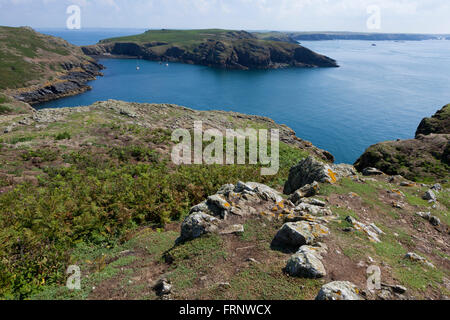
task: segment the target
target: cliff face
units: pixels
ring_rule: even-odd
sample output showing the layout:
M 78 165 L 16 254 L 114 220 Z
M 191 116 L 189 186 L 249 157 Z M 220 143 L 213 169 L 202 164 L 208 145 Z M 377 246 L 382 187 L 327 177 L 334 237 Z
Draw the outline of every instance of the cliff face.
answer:
M 332 59 L 314 52 L 297 44 L 275 41 L 258 40 L 252 35 L 246 32 L 229 32 L 218 35 L 205 34 L 203 39 L 199 38 L 191 41 L 149 41 L 153 38 L 147 36 L 143 37 L 106 40 L 97 45 L 82 47 L 84 53 L 91 56 L 120 56 L 139 57 L 147 60 L 160 61 L 181 62 L 191 64 L 195 64 L 226 69 L 239 69 L 243 70 L 254 69 L 272 69 L 288 67 L 338 67 L 336 61 Z M 182 31 L 180 37 L 185 37 Z
M 434 115 L 430 118 L 424 118 L 420 124 L 416 132 L 416 138 L 420 135 L 427 135 L 432 133 L 439 134 L 450 134 L 450 104 L 445 106 Z
M 379 169 L 388 174 L 394 175 L 399 174 L 411 180 L 446 179 L 450 176 L 450 105 L 445 106 L 432 117 L 423 119 L 417 130 L 415 139 L 383 142 L 369 147 L 361 157 L 356 161 L 355 166 L 360 171 L 368 167 L 374 167 Z
M 47 82 L 45 85 L 35 86 L 14 91 L 12 95 L 13 95 L 15 99 L 32 104 L 36 104 L 82 93 L 92 89 L 90 86 L 86 84 L 89 81 L 95 80 L 97 76 L 101 76 L 100 70 L 104 67 L 92 61 L 84 64 L 78 64 L 66 63 L 62 65 L 65 71 L 60 77 L 55 80 Z
M 80 48 L 69 43 L 62 39 L 39 33 L 30 28 L 24 28 L 0 27 L 0 90 L 18 100 L 33 104 L 83 92 L 91 88 L 85 83 L 101 75 L 100 71 L 103 67 L 84 54 Z

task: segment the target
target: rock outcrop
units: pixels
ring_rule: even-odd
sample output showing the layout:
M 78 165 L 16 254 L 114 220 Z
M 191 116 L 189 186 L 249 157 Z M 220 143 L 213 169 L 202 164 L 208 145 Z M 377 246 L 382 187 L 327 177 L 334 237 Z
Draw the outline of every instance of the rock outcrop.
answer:
M 356 162 L 355 166 L 360 172 L 369 167 L 373 167 L 378 169 L 389 175 L 401 175 L 410 180 L 437 179 L 446 180 L 450 175 L 450 105 L 446 105 L 432 117 L 423 119 L 417 130 L 415 139 L 383 142 L 370 146 Z
M 41 86 L 27 88 L 14 92 L 13 95 L 15 99 L 31 104 L 36 104 L 82 93 L 90 90 L 93 88 L 85 83 L 89 81 L 95 80 L 97 76 L 102 76 L 101 71 L 104 67 L 93 61 L 89 61 L 89 62 L 76 65 L 70 64 L 66 64 L 66 74 L 54 81 L 52 81 L 45 85 Z
M 352 176 L 356 174 L 356 170 L 352 166 L 343 164 L 338 165 L 326 163 L 315 159 L 314 157 L 309 157 L 302 160 L 295 166 L 290 169 L 289 177 L 284 187 L 284 193 L 290 195 L 300 188 L 304 187 L 305 185 L 312 184 L 315 182 L 335 184 L 340 178 Z
M 440 134 L 450 134 L 450 103 L 438 111 L 430 118 L 424 118 L 418 126 L 415 137 L 419 137 L 419 135 Z
M 318 240 L 323 237 L 329 235 L 329 229 L 323 225 L 315 222 L 305 221 L 301 221 L 299 222 L 291 222 L 284 224 L 275 236 L 273 242 L 274 244 L 279 246 L 294 247 L 299 247 L 305 245 L 309 245 L 313 244 Z
M 307 278 L 321 278 L 326 275 L 326 271 L 324 266 L 322 262 L 322 253 L 326 252 L 326 248 L 322 245 L 316 246 L 307 246 L 305 245 L 300 248 L 298 252 L 291 256 L 287 263 L 286 267 L 286 271 L 289 275 Z
M 363 298 L 360 294 L 360 290 L 352 283 L 347 281 L 337 281 L 326 284 L 322 287 L 317 296 L 315 300 L 363 300 Z

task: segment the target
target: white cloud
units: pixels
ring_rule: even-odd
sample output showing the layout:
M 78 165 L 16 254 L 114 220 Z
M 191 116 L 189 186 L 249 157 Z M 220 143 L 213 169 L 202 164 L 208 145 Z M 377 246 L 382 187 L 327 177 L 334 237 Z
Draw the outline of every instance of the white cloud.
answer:
M 421 32 L 450 33 L 450 1 L 446 0 L 57 0 L 0 0 L 0 24 L 64 27 L 65 9 L 68 5 L 76 4 L 81 7 L 85 27 L 136 27 L 197 28 L 216 27 L 240 29 L 309 30 L 335 30 L 366 31 L 367 9 L 368 5 L 377 5 L 381 7 L 382 32 Z

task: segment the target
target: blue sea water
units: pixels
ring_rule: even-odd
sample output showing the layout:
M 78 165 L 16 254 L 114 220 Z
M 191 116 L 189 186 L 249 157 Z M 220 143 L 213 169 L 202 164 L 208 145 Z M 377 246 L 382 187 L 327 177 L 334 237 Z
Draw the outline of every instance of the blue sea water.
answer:
M 172 63 L 167 67 L 156 62 L 133 60 L 103 59 L 99 62 L 106 66 L 105 75 L 90 83 L 94 90 L 80 95 L 42 104 L 37 108 L 52 108 L 87 105 L 99 100 L 116 99 L 138 102 L 173 103 L 200 110 L 229 110 L 269 117 L 294 129 L 298 136 L 332 153 L 338 162 L 353 163 L 369 145 L 382 141 L 412 138 L 418 125 L 422 118 L 433 114 L 450 100 L 450 41 L 391 42 L 341 41 L 301 42 L 306 47 L 336 59 L 341 67 L 328 69 L 293 69 L 258 71 L 228 71 L 199 66 Z M 84 31 L 38 30 L 45 33 L 59 36 L 77 45 L 92 44 L 101 39 L 118 35 L 137 34 L 137 30 L 90 30 Z

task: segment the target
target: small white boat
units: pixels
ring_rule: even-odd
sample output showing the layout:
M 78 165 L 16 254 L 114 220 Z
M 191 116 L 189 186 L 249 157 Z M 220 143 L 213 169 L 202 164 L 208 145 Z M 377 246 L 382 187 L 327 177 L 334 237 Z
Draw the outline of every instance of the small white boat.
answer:
M 166 63 L 166 67 L 170 66 L 168 65 L 170 64 Z
M 139 65 L 137 68 L 136 66 L 136 70 L 140 70 L 140 69 Z

